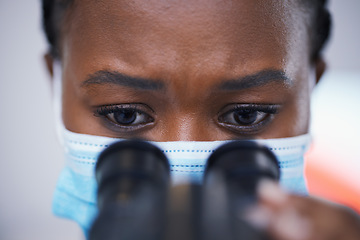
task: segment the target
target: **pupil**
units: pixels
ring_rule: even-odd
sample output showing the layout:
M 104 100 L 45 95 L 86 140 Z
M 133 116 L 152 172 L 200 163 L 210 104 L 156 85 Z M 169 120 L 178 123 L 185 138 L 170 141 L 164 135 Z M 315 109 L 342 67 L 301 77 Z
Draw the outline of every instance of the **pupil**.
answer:
M 234 118 L 237 123 L 244 125 L 248 125 L 252 124 L 256 121 L 258 113 L 257 111 L 245 110 L 240 110 L 235 112 L 234 113 Z
M 123 110 L 122 110 L 114 112 L 114 119 L 120 124 L 126 125 L 130 124 L 134 122 L 136 118 L 136 112 L 133 110 L 125 109 Z

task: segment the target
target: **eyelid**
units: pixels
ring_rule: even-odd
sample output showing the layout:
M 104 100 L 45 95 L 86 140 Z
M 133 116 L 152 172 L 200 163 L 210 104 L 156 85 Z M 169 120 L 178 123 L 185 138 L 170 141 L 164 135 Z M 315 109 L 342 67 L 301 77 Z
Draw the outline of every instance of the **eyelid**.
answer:
M 119 109 L 131 109 L 142 113 L 147 114 L 147 111 L 149 111 L 153 114 L 156 112 L 150 107 L 146 104 L 142 103 L 122 103 L 120 104 L 116 104 L 102 105 L 95 107 L 94 115 L 98 117 L 104 116 L 107 114 L 113 113 L 114 112 Z
M 275 114 L 280 110 L 281 106 L 280 104 L 251 104 L 247 103 L 245 104 L 237 103 L 233 103 L 227 105 L 218 112 L 218 116 L 220 116 L 229 112 L 235 111 L 240 109 L 244 109 L 256 111 L 259 111 L 271 114 Z

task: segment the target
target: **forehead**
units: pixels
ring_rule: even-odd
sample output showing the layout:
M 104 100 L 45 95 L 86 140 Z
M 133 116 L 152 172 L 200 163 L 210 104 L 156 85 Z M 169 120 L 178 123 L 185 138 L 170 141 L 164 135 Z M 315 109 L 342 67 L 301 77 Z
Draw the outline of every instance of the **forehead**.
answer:
M 145 71 L 150 72 L 157 78 L 162 76 L 157 75 L 186 74 L 240 74 L 246 74 L 247 68 L 256 71 L 265 68 L 275 68 L 292 66 L 301 59 L 307 58 L 309 54 L 308 41 L 304 14 L 299 9 L 297 1 L 255 0 L 250 1 L 246 0 L 231 1 L 223 0 L 161 0 L 131 0 L 102 1 L 84 0 L 75 2 L 69 15 L 68 24 L 63 35 L 63 55 L 67 63 L 82 69 L 97 68 L 99 69 L 117 67 L 130 74 L 140 74 Z M 293 69 L 283 69 L 289 71 Z

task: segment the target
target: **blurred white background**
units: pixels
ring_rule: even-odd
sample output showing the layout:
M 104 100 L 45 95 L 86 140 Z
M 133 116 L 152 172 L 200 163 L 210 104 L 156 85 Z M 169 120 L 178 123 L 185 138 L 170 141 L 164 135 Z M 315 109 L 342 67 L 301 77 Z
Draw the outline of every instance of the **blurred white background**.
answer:
M 0 239 L 4 240 L 47 239 L 57 240 L 64 239 L 70 240 L 77 239 L 83 239 L 82 233 L 75 223 L 54 217 L 51 212 L 52 195 L 58 175 L 63 165 L 62 150 L 57 142 L 54 129 L 50 87 L 43 60 L 43 55 L 46 49 L 46 43 L 41 27 L 41 17 L 40 0 L 0 0 L 0 162 Z M 341 145 L 345 149 L 351 146 L 357 148 L 351 155 L 351 161 L 346 159 L 340 163 L 333 163 L 347 166 L 355 182 L 356 178 L 360 184 L 360 177 L 355 173 L 360 171 L 360 141 L 356 138 L 360 137 L 360 43 L 360 0 L 332 0 L 329 5 L 333 15 L 334 23 L 333 36 L 328 47 L 326 57 L 330 71 L 319 85 L 314 97 L 313 131 L 316 137 L 327 136 L 327 141 L 336 146 Z

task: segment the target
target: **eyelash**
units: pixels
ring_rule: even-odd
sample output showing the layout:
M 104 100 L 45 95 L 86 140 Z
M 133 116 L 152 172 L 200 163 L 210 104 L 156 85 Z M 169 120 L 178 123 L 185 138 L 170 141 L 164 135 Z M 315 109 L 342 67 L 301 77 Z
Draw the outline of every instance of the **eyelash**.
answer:
M 241 110 L 258 111 L 263 112 L 271 114 L 275 114 L 278 112 L 279 106 L 279 105 L 272 104 L 270 105 L 266 105 L 248 104 L 240 104 L 242 105 L 237 104 L 233 109 L 233 111 L 236 110 Z
M 129 104 L 130 105 L 110 105 L 100 106 L 96 111 L 95 115 L 102 116 L 106 116 L 108 114 L 113 113 L 120 110 L 126 109 L 133 110 L 137 111 L 138 109 L 137 107 Z
M 255 134 L 262 130 L 264 126 L 271 122 L 275 114 L 279 113 L 280 106 L 273 104 L 269 105 L 247 104 L 240 104 L 234 105 L 229 105 L 222 111 L 218 115 L 218 121 L 220 125 L 232 131 L 243 134 Z M 253 122 L 255 123 L 245 124 L 241 125 L 240 123 L 230 123 L 232 122 L 225 119 L 228 117 L 232 117 L 236 122 L 234 114 L 237 112 L 240 112 L 239 115 L 247 115 L 256 113 L 255 117 L 257 118 L 259 113 L 262 119 Z

